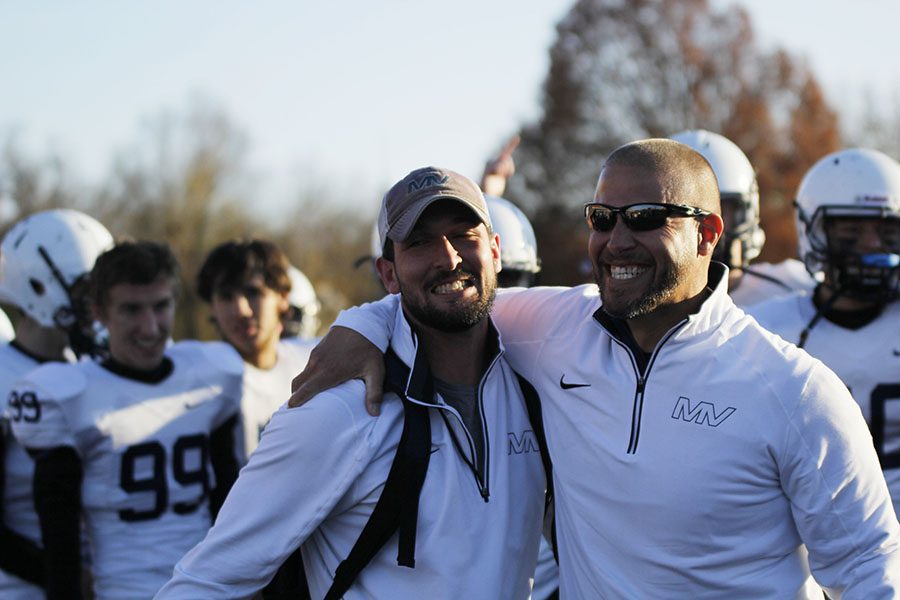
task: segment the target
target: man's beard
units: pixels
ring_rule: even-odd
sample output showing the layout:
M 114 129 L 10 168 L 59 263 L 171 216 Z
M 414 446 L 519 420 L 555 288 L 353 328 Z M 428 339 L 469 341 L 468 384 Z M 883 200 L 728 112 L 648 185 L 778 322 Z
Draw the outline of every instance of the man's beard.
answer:
M 640 297 L 632 300 L 621 306 L 616 306 L 616 300 L 610 301 L 603 296 L 603 283 L 606 279 L 605 275 L 601 277 L 600 268 L 594 263 L 593 270 L 595 281 L 601 293 L 603 311 L 613 317 L 623 319 L 632 319 L 646 315 L 652 312 L 671 296 L 678 284 L 680 271 L 679 264 L 669 263 L 660 273 L 661 277 L 651 283 L 646 293 Z
M 398 280 L 404 308 L 415 321 L 427 327 L 440 331 L 451 333 L 466 331 L 479 323 L 490 314 L 496 294 L 496 274 L 492 278 L 489 274 L 475 302 L 461 302 L 448 309 L 439 309 L 426 301 L 418 303 L 415 295 L 405 293 L 405 287 L 402 281 Z M 479 279 L 476 274 L 464 269 L 460 268 L 452 272 L 441 274 L 437 279 L 445 279 L 456 274 L 464 273 L 474 278 L 477 289 Z

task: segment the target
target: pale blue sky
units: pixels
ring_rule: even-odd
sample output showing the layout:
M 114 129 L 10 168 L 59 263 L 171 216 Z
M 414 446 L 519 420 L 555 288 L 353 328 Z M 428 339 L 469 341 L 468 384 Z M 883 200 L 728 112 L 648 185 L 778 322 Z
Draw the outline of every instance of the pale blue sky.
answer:
M 37 156 L 53 150 L 62 154 L 73 172 L 89 182 L 107 172 L 114 152 L 134 141 L 141 123 L 165 110 L 184 111 L 192 95 L 200 94 L 221 106 L 250 138 L 248 160 L 259 184 L 259 201 L 271 209 L 298 188 L 305 173 L 333 183 L 344 196 L 358 191 L 374 204 L 371 194 L 417 166 L 434 162 L 477 177 L 484 161 L 523 120 L 535 117 L 556 23 L 573 0 L 405 0 L 312 2 L 308 0 L 244 2 L 218 0 L 134 2 L 0 2 L 0 140 L 13 130 L 22 144 Z M 745 0 L 763 43 L 777 43 L 809 58 L 832 101 L 841 106 L 858 104 L 866 88 L 887 96 L 900 90 L 900 37 L 896 34 L 900 5 L 896 0 L 817 1 Z M 729 5 L 732 0 L 713 0 L 713 5 Z

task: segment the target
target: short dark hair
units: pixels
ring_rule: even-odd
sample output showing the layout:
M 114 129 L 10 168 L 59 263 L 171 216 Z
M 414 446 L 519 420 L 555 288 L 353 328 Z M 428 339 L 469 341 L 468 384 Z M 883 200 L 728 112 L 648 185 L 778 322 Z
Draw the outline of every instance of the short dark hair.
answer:
M 90 274 L 90 297 L 93 303 L 103 308 L 108 300 L 109 290 L 114 286 L 122 283 L 142 285 L 151 284 L 161 278 L 169 278 L 173 280 L 173 285 L 177 285 L 179 270 L 178 261 L 168 244 L 162 242 L 125 240 L 121 241 L 98 257 Z
M 267 287 L 279 293 L 286 294 L 291 291 L 291 283 L 288 271 L 290 264 L 284 252 L 274 243 L 267 240 L 251 239 L 249 240 L 234 240 L 223 243 L 213 249 L 206 258 L 197 275 L 196 280 L 198 295 L 206 302 L 211 302 L 214 293 L 219 290 L 237 288 L 254 275 L 261 274 Z
M 621 166 L 633 167 L 654 172 L 665 177 L 670 192 L 678 197 L 669 198 L 670 202 L 687 204 L 721 215 L 721 207 L 719 191 L 715 173 L 708 161 L 691 147 L 671 139 L 656 138 L 635 141 L 619 147 L 610 154 L 601 168 L 601 172 L 608 167 Z
M 386 260 L 392 262 L 394 261 L 394 246 L 393 241 L 388 237 L 385 241 L 384 246 L 382 252 L 382 257 Z

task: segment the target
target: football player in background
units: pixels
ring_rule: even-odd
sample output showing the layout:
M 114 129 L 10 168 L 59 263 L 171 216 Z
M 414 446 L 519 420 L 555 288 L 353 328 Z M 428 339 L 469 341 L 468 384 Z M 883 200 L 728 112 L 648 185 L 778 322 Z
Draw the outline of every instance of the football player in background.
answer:
M 243 361 L 243 386 L 241 408 L 244 435 L 243 444 L 243 461 L 247 460 L 258 444 L 263 431 L 274 413 L 289 397 L 292 378 L 305 367 L 312 346 L 295 336 L 313 335 L 318 326 L 318 303 L 310 283 L 300 271 L 290 265 L 283 251 L 271 241 L 254 239 L 228 241 L 214 248 L 207 257 L 197 275 L 198 295 L 211 306 L 211 317 L 224 341 L 237 351 Z M 308 598 L 308 591 L 299 548 L 286 561 L 262 592 L 264 598 Z M 289 330 L 293 336 L 283 339 L 285 330 Z
M 12 422 L 15 435 L 35 459 L 34 492 L 42 534 L 48 599 L 79 597 L 81 555 L 79 524 L 83 516 L 90 547 L 95 598 L 150 598 L 168 578 L 176 561 L 205 535 L 237 472 L 235 444 L 241 388 L 241 366 L 233 352 L 198 342 L 169 343 L 177 294 L 178 263 L 167 245 L 153 242 L 122 242 L 99 256 L 89 278 L 92 311 L 108 331 L 109 357 L 102 362 L 85 361 L 75 364 L 46 364 L 16 383 L 13 393 L 23 408 L 22 417 Z
M 322 307 L 316 295 L 314 287 L 306 275 L 297 268 L 291 265 L 288 270 L 291 286 L 288 296 L 288 308 L 282 318 L 283 331 L 281 335 L 283 339 L 291 338 L 299 340 L 315 341 L 320 325 L 319 314 Z
M 798 189 L 796 201 L 800 254 L 811 273 L 823 279 L 812 294 L 778 298 L 752 307 L 749 312 L 765 327 L 803 348 L 833 369 L 849 388 L 867 420 L 892 497 L 895 511 L 900 511 L 900 332 L 900 305 L 897 301 L 900 276 L 900 163 L 880 152 L 868 149 L 847 149 L 825 156 L 807 172 Z
M 237 351 L 244 363 L 242 406 L 245 454 L 248 458 L 257 445 L 263 430 L 274 412 L 289 398 L 292 378 L 306 366 L 310 348 L 292 339 L 281 340 L 283 318 L 289 310 L 289 298 L 293 285 L 289 273 L 290 265 L 285 255 L 277 245 L 270 241 L 253 239 L 228 241 L 219 245 L 210 252 L 200 269 L 197 278 L 198 295 L 210 305 L 212 319 L 225 342 Z
M 87 315 L 77 313 L 77 308 L 85 305 L 78 294 L 86 291 L 84 284 L 97 256 L 113 244 L 113 237 L 100 223 L 85 214 L 72 210 L 60 209 L 36 213 L 20 221 L 11 228 L 0 245 L 0 301 L 15 307 L 18 312 L 17 325 L 9 343 L 0 344 L 0 392 L 5 403 L 2 427 L 3 470 L 0 479 L 2 490 L 2 524 L 0 534 L 0 596 L 6 600 L 30 600 L 44 596 L 43 584 L 44 580 L 41 532 L 32 492 L 34 462 L 12 435 L 10 422 L 36 418 L 39 413 L 34 397 L 10 393 L 14 382 L 43 363 L 68 361 L 74 358 L 70 345 L 70 333 L 81 325 L 88 330 Z
M 777 264 L 765 263 L 749 263 L 759 256 L 765 242 L 765 234 L 760 225 L 759 193 L 755 172 L 749 160 L 740 148 L 725 136 L 705 130 L 687 130 L 670 137 L 689 146 L 702 155 L 712 166 L 719 185 L 723 220 L 725 228 L 723 236 L 716 247 L 713 259 L 725 263 L 729 268 L 729 295 L 738 306 L 745 307 L 775 296 L 787 295 L 797 291 L 811 291 L 816 282 L 808 274 L 802 262 L 795 259 L 788 259 Z

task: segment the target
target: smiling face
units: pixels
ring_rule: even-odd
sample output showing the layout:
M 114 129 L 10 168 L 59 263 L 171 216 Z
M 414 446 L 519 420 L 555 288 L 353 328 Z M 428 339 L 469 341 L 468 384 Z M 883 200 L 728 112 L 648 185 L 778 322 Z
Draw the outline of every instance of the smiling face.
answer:
M 257 273 L 248 277 L 239 287 L 219 287 L 213 291 L 211 302 L 212 315 L 224 338 L 249 362 L 255 364 L 256 357 L 277 346 L 282 329 L 281 316 L 287 309 L 287 295 L 276 291 L 267 286 L 262 273 Z
M 702 291 L 706 285 L 708 260 L 701 260 L 700 244 L 703 237 L 698 220 L 693 218 L 669 218 L 662 227 L 648 231 L 631 231 L 620 217 L 610 232 L 591 231 L 589 253 L 605 311 L 616 318 L 632 319 L 646 315 L 661 307 L 682 302 L 694 297 Z M 650 202 L 692 205 L 691 199 L 679 198 L 671 183 L 649 168 L 626 165 L 614 165 L 605 167 L 601 174 L 595 195 L 596 202 L 619 207 L 641 202 Z
M 171 334 L 175 309 L 175 283 L 170 277 L 161 277 L 149 284 L 117 283 L 108 290 L 105 305 L 95 309 L 98 319 L 108 330 L 110 355 L 124 366 L 139 370 L 153 370 L 162 363 L 165 348 Z
M 406 240 L 394 243 L 394 262 L 380 258 L 377 263 L 380 274 L 388 292 L 401 294 L 402 302 L 408 316 L 415 324 L 446 332 L 465 331 L 482 321 L 489 313 L 496 291 L 497 273 L 500 267 L 499 241 L 496 235 L 489 234 L 485 225 L 466 206 L 454 201 L 437 201 L 425 210 Z

